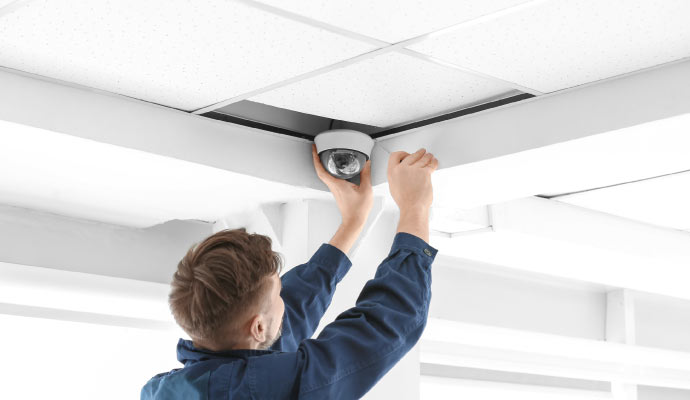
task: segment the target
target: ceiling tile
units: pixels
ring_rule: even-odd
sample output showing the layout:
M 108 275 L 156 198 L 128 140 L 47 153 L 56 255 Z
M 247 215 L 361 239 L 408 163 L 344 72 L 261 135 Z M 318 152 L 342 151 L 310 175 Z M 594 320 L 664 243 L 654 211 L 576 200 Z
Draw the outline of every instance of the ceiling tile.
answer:
M 255 96 L 250 100 L 279 107 L 330 118 L 384 127 L 420 119 L 461 108 L 514 92 L 511 88 L 455 69 L 439 65 L 395 52 L 381 55 Z
M 260 2 L 374 38 L 391 43 L 397 42 L 424 34 L 458 23 L 466 21 L 528 1 L 529 0 L 490 0 L 486 1 L 468 0 L 395 0 L 375 1 L 359 0 L 355 1 L 299 0 L 292 1 L 276 0 L 259 0 Z
M 534 89 L 545 92 L 550 92 L 638 70 L 690 56 L 690 25 L 688 21 L 690 2 L 683 0 L 614 0 L 608 1 L 579 0 L 541 2 L 484 22 L 458 29 L 413 45 L 411 49 Z
M 690 171 L 646 180 L 559 197 L 555 200 L 575 205 L 604 212 L 615 215 L 656 225 L 684 230 L 690 230 L 690 180 Z
M 194 110 L 317 69 L 371 50 L 370 45 L 259 10 L 234 1 L 208 0 L 194 2 L 178 0 L 161 1 L 105 0 L 70 2 L 40 0 L 26 3 L 23 7 L 3 17 L 0 26 L 0 66 L 21 70 L 186 110 Z

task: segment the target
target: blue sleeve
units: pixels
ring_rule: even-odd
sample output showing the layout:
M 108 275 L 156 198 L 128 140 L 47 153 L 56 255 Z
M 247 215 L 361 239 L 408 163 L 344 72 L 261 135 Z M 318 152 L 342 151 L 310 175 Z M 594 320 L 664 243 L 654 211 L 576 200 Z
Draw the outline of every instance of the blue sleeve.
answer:
M 283 321 L 283 332 L 281 336 L 272 346 L 270 350 L 285 351 L 296 351 L 298 344 L 312 336 L 326 310 L 330 304 L 337 284 L 349 270 L 352 264 L 346 254 L 336 247 L 324 242 L 307 263 L 298 266 L 285 273 L 281 278 L 282 284 L 281 296 L 285 304 L 285 311 Z
M 256 398 L 290 396 L 306 399 L 347 399 L 360 398 L 376 384 L 419 340 L 426 324 L 431 293 L 431 265 L 438 251 L 419 237 L 400 231 L 395 237 L 390 253 L 380 264 L 373 279 L 368 281 L 359 295 L 355 306 L 340 314 L 335 321 L 325 327 L 316 339 L 304 340 L 294 353 L 278 353 L 249 359 L 248 368 L 251 390 Z M 271 382 L 282 382 L 273 387 Z

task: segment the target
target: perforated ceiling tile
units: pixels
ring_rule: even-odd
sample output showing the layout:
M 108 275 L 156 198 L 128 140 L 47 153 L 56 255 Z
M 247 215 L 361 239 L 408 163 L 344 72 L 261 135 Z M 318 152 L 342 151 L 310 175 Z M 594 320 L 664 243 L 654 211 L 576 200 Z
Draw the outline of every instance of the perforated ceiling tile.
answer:
M 416 58 L 393 52 L 362 61 L 330 72 L 258 95 L 250 100 L 274 106 L 326 117 L 384 127 L 420 119 L 476 103 L 512 92 L 511 88 L 450 68 L 427 62 Z
M 608 1 L 588 0 L 571 1 L 551 1 L 536 4 L 506 15 L 429 39 L 411 46 L 414 50 L 528 87 L 545 92 L 550 92 L 630 72 L 690 56 L 690 3 L 686 0 L 612 0 Z
M 188 1 L 176 0 L 95 0 L 70 2 L 39 0 L 26 3 L 22 8 L 2 17 L 0 25 L 0 65 L 187 110 L 197 109 L 354 56 L 369 51 L 371 47 L 358 41 L 249 7 L 237 2 L 221 0 Z
M 290 1 L 278 0 L 259 0 L 260 2 L 361 34 L 393 43 L 434 31 L 457 23 L 470 20 L 508 7 L 527 2 L 529 0 L 488 0 L 484 1 L 468 0 L 391 0 L 381 1 L 359 0 L 355 1 L 301 0 Z
M 685 230 L 690 230 L 690 213 L 687 208 L 690 203 L 690 172 L 676 174 L 574 194 L 556 198 L 556 200 L 656 225 Z

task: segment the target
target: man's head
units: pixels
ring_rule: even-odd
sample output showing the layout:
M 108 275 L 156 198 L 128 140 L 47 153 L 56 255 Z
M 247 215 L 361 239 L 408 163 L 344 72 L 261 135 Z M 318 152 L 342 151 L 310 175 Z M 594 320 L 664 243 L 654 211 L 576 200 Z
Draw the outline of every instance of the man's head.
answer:
M 176 321 L 191 338 L 196 346 L 212 350 L 227 350 L 237 348 L 253 348 L 264 349 L 270 347 L 281 334 L 284 304 L 279 294 L 282 286 L 279 276 L 283 263 L 281 255 L 272 251 L 270 238 L 262 235 L 248 234 L 244 228 L 220 231 L 190 249 L 180 262 L 172 281 L 169 301 L 172 313 Z

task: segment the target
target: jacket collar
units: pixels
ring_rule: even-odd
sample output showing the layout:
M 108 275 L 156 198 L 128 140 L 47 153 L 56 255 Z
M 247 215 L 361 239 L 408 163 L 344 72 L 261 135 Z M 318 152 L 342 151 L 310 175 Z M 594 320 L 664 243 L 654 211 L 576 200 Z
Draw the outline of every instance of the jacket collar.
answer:
M 184 364 L 213 359 L 244 358 L 269 354 L 276 352 L 272 350 L 239 349 L 235 350 L 214 351 L 203 349 L 199 349 L 193 346 L 193 342 L 190 340 L 185 340 L 180 338 L 177 345 L 177 360 Z

